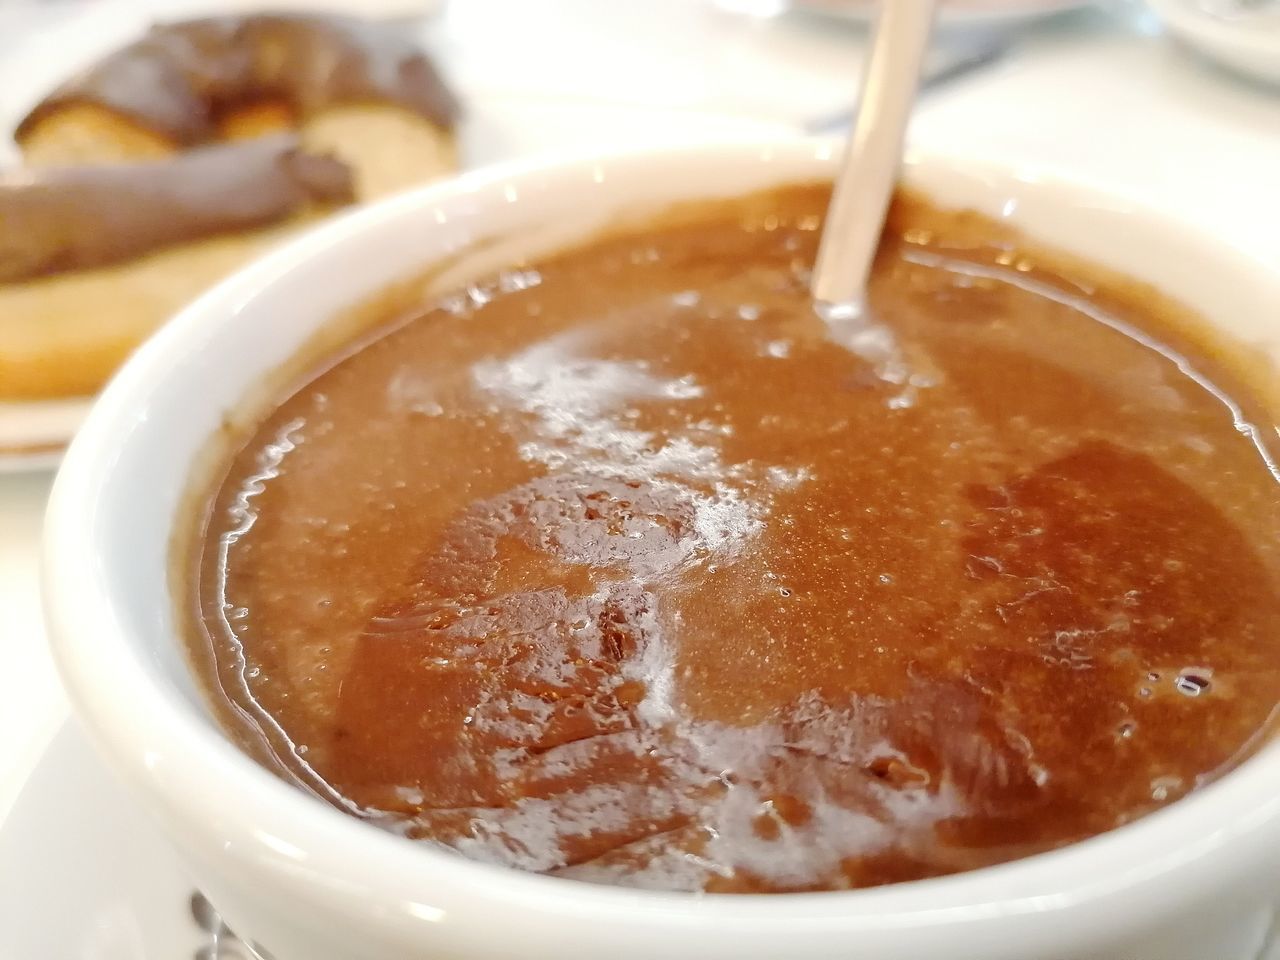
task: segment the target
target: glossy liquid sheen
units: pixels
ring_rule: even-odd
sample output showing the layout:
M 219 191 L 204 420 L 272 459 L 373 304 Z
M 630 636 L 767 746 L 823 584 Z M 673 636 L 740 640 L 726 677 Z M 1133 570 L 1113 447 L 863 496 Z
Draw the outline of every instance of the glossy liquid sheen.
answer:
M 805 295 L 826 189 L 802 186 L 694 208 L 483 281 L 425 308 L 325 368 L 260 422 L 211 497 L 198 574 L 191 578 L 195 650 L 221 712 L 243 742 L 295 782 L 388 829 L 483 860 L 592 881 L 679 890 L 788 891 L 859 887 L 950 873 L 1033 854 L 1103 832 L 1169 803 L 1228 769 L 1266 736 L 1280 689 L 1280 497 L 1263 439 L 1275 429 L 1198 337 L 1150 293 L 1035 254 L 998 225 L 900 201 L 862 319 L 821 320 Z

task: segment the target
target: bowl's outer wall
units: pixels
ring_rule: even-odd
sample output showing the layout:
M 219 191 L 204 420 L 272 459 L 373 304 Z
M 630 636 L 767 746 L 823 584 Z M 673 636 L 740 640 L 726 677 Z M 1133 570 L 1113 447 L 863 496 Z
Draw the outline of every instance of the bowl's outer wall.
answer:
M 279 960 L 576 958 L 726 960 L 913 960 L 934 955 L 961 960 L 1244 960 L 1280 874 L 1280 758 L 1271 747 L 1236 774 L 1147 820 L 1062 852 L 953 878 L 856 893 L 759 898 L 691 898 L 590 887 L 491 868 L 414 847 L 342 816 L 274 779 L 240 754 L 214 725 L 187 670 L 170 593 L 170 542 L 195 460 L 227 410 L 300 347 L 326 318 L 435 261 L 499 237 L 449 273 L 454 281 L 582 237 L 617 217 L 674 202 L 830 175 L 834 145 L 799 141 L 497 168 L 399 197 L 328 223 L 231 279 L 189 307 L 145 346 L 110 386 L 68 455 L 53 494 L 46 533 L 45 590 L 54 651 L 75 705 L 103 752 L 186 853 L 195 878 L 237 928 L 266 944 Z M 945 205 L 971 207 L 1021 226 L 1033 236 L 1156 284 L 1240 337 L 1279 354 L 1280 283 L 1264 269 L 1122 201 L 1022 172 L 919 157 L 907 177 Z

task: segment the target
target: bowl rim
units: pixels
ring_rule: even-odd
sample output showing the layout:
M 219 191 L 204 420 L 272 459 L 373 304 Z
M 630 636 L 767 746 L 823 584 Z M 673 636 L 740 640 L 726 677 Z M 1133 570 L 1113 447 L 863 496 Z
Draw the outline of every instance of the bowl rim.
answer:
M 589 884 L 470 861 L 384 833 L 302 793 L 254 762 L 165 684 L 129 639 L 104 573 L 97 532 L 108 477 L 124 446 L 146 433 L 137 401 L 167 376 L 168 361 L 212 316 L 231 317 L 267 288 L 326 253 L 453 198 L 496 192 L 507 182 L 554 171 L 569 179 L 589 178 L 597 167 L 747 161 L 746 154 L 827 159 L 834 153 L 829 141 L 742 141 L 522 160 L 472 172 L 358 209 L 322 224 L 225 280 L 187 307 L 139 351 L 104 391 L 66 456 L 51 493 L 44 532 L 42 586 L 51 644 L 64 684 L 99 748 L 174 829 L 174 819 L 219 831 L 238 862 L 288 860 L 298 865 L 291 885 L 327 908 L 350 909 L 347 900 L 370 898 L 423 921 L 495 909 L 651 930 L 680 931 L 727 923 L 737 932 L 768 932 L 802 919 L 807 932 L 902 937 L 908 930 L 977 929 L 1019 920 L 1068 939 L 1078 938 L 1083 915 L 1106 929 L 1103 906 L 1123 892 L 1127 918 L 1165 916 L 1178 905 L 1218 892 L 1245 873 L 1274 863 L 1280 844 L 1280 742 L 1273 741 L 1234 771 L 1168 807 L 1115 830 L 1050 852 L 961 874 L 862 890 L 778 895 L 703 896 Z M 913 155 L 913 165 L 959 165 L 1026 190 L 1054 189 L 1097 205 L 1100 199 L 1159 225 L 1181 247 L 1211 252 L 1212 242 L 1192 225 L 1050 172 L 1023 179 L 1009 166 L 947 154 Z M 1241 268 L 1265 269 L 1261 263 L 1240 263 Z

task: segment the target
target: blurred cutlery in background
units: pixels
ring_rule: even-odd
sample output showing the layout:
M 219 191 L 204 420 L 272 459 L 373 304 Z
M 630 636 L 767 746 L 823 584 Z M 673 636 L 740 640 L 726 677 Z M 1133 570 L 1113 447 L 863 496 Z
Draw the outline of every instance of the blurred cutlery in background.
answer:
M 970 73 L 999 59 L 1011 47 L 1012 39 L 1004 33 L 991 33 L 958 41 L 950 40 L 939 44 L 927 55 L 919 89 L 923 93 Z M 815 135 L 836 133 L 847 130 L 857 110 L 856 102 L 845 109 L 820 116 L 806 122 L 803 128 L 806 133 Z

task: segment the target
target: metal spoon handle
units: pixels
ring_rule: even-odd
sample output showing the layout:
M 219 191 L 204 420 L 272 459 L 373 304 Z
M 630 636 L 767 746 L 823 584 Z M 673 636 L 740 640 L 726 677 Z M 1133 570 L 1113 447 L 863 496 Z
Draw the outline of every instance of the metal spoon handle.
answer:
M 937 0 L 882 0 L 863 82 L 859 108 L 828 210 L 811 284 L 813 298 L 822 302 L 841 304 L 861 302 L 899 170 L 905 135 L 929 42 Z

